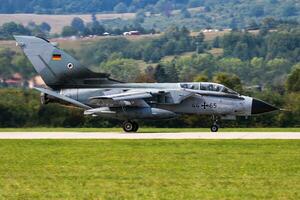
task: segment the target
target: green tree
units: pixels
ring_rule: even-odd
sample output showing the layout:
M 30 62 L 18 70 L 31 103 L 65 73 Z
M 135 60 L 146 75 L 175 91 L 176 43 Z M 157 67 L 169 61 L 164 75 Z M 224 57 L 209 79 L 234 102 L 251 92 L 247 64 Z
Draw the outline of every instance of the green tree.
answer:
M 248 30 L 254 30 L 259 29 L 259 26 L 256 21 L 252 19 L 249 23 L 247 27 Z
M 220 37 L 218 36 L 216 37 L 215 37 L 212 43 L 212 47 L 215 48 L 220 48 Z
M 103 35 L 104 31 L 105 33 L 105 28 L 97 21 L 96 21 L 92 23 L 90 27 L 91 33 L 95 35 Z
M 133 82 L 139 77 L 141 73 L 138 62 L 136 60 L 128 59 L 112 59 L 114 60 L 109 60 L 105 62 L 100 64 L 100 70 L 101 72 L 105 72 L 111 74 L 114 79 L 115 77 L 115 79 L 127 82 Z
M 205 2 L 205 0 L 189 0 L 188 5 L 188 7 L 192 8 L 195 7 L 203 6 Z
M 292 92 L 285 97 L 285 109 L 287 109 L 287 112 L 282 113 L 281 116 L 282 126 L 287 127 L 291 127 L 295 126 L 298 127 L 300 123 L 300 101 L 300 93 L 298 92 Z
M 238 58 L 223 58 L 219 60 L 217 64 L 220 70 L 226 72 L 233 73 L 233 72 L 241 74 L 245 65 L 244 64 L 242 60 Z
M 291 74 L 290 73 L 287 79 L 286 86 L 287 86 L 287 90 L 290 92 L 300 92 L 300 63 L 296 64 L 298 65 L 295 65 L 293 70 Z
M 156 11 L 157 10 L 165 16 L 170 17 L 171 15 L 172 8 L 172 4 L 171 1 L 167 0 L 161 0 L 157 1 L 157 2 L 155 6 Z
M 138 23 L 143 23 L 146 17 L 145 12 L 142 10 L 141 10 L 137 12 L 135 17 L 135 21 Z
M 267 68 L 269 72 L 269 73 L 276 74 L 280 75 L 281 74 L 289 72 L 291 68 L 292 67 L 290 62 L 289 61 L 289 60 L 281 58 L 276 58 L 267 62 Z
M 202 32 L 200 33 L 194 38 L 196 47 L 196 51 L 198 54 L 203 53 L 204 53 L 204 42 L 205 36 Z
M 254 5 L 251 9 L 250 14 L 251 16 L 260 17 L 264 15 L 264 7 L 260 5 Z
M 207 76 L 203 74 L 199 74 L 192 80 L 195 82 L 208 82 L 209 80 Z
M 266 17 L 268 18 L 264 18 L 261 22 L 262 29 L 263 28 L 264 28 L 268 30 L 276 28 L 277 24 L 277 21 L 272 17 Z
M 100 23 L 97 19 L 97 18 L 96 14 L 92 14 L 91 16 L 92 20 L 92 22 L 87 24 L 86 28 L 84 30 L 84 35 L 103 35 L 103 34 L 105 31 L 105 29 Z
M 78 31 L 72 27 L 70 26 L 65 26 L 64 28 L 63 26 L 62 35 L 63 37 L 67 37 L 77 35 L 78 33 Z
M 298 30 L 292 31 L 288 31 L 284 30 L 286 31 L 273 32 L 269 34 L 266 38 L 266 44 L 268 49 L 266 57 L 269 60 L 276 58 L 282 58 L 289 59 L 294 62 L 298 62 L 300 61 L 299 52 L 300 49 L 298 44 L 300 43 L 300 31 Z
M 251 82 L 253 84 L 266 84 L 266 71 L 267 71 L 266 67 L 266 63 L 264 59 L 264 58 L 259 57 L 255 57 L 251 59 L 250 63 L 251 64 L 247 66 L 249 67 L 245 67 L 245 70 L 243 74 L 242 73 L 243 80 Z M 245 78 L 246 77 L 248 78 Z
M 250 33 L 234 32 L 232 32 L 229 34 L 224 35 L 222 42 L 222 46 L 224 49 L 224 55 L 227 56 L 235 57 L 239 58 L 243 60 L 248 60 L 256 56 L 256 57 L 260 55 L 261 40 L 260 36 L 256 36 Z
M 167 82 L 167 78 L 168 78 L 164 68 L 162 65 L 158 64 L 156 68 L 155 69 L 154 77 L 156 81 L 161 83 L 162 82 Z
M 14 67 L 14 71 L 17 72 L 18 72 L 27 80 L 28 80 L 33 77 L 32 76 L 36 74 L 33 67 L 27 58 L 23 55 L 16 55 L 12 58 L 11 62 Z
M 7 22 L 9 23 L 4 23 L 2 26 L 2 31 L 9 34 L 13 34 L 13 33 L 18 31 L 18 24 L 17 24 L 14 22 Z
M 51 27 L 48 23 L 44 22 L 42 22 L 39 26 L 40 30 L 45 33 L 49 33 L 51 31 Z
M 81 18 L 77 17 L 73 18 L 73 19 L 71 23 L 71 27 L 76 30 L 77 30 L 77 32 L 83 33 L 84 29 L 85 29 L 85 25 L 83 20 Z
M 223 84 L 228 87 L 236 91 L 241 93 L 243 90 L 242 84 L 240 78 L 238 76 L 226 73 L 221 72 L 216 74 L 215 74 L 213 78 L 213 81 L 218 83 Z
M 151 44 L 149 45 L 148 45 L 144 48 L 143 53 L 142 55 L 144 60 L 148 62 L 150 61 L 155 62 L 157 62 L 162 58 L 162 54 L 160 49 L 155 47 L 154 48 Z
M 216 65 L 215 60 L 213 56 L 209 54 L 196 54 L 192 56 L 186 56 L 178 58 L 175 62 L 176 64 L 176 68 L 178 72 L 178 76 L 180 81 L 191 81 L 200 73 L 206 74 L 209 76 L 211 76 L 214 70 L 215 72 L 216 68 Z
M 166 82 L 168 82 L 175 83 L 179 81 L 178 74 L 176 67 L 176 63 L 173 59 L 173 61 L 163 65 L 164 66 L 164 70 L 167 76 L 166 78 Z
M 182 19 L 183 18 L 191 18 L 191 14 L 186 7 L 183 7 L 180 12 L 181 12 Z
M 13 57 L 15 54 L 15 52 L 13 52 L 9 49 L 0 49 L 0 76 L 3 78 L 8 78 L 14 73 L 14 69 L 12 64 L 11 61 Z
M 285 5 L 282 7 L 282 16 L 287 17 L 296 15 L 297 11 L 297 7 L 291 3 L 289 3 Z
M 264 60 L 263 58 L 255 57 L 251 59 L 250 63 L 252 68 L 261 69 L 264 67 L 265 63 L 264 64 Z
M 8 38 L 12 39 L 12 36 L 15 35 L 31 35 L 31 34 L 30 30 L 26 28 L 22 25 L 21 24 L 17 24 L 14 22 L 7 22 L 9 23 L 4 23 L 1 28 L 1 31 L 6 38 Z

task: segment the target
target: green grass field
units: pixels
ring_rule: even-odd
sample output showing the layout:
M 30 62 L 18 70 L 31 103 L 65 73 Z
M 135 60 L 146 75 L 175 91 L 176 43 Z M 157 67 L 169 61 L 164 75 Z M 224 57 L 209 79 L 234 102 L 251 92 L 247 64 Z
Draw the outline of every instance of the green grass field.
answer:
M 74 140 L 0 140 L 0 199 L 121 199 L 269 199 L 300 199 L 300 141 L 284 140 L 202 140 L 182 140 L 178 141 L 164 140 Z
M 122 128 L 49 128 L 42 127 L 38 128 L 0 128 L 0 132 L 123 132 Z M 219 131 L 224 132 L 300 132 L 300 128 L 220 128 Z M 140 128 L 138 133 L 164 133 L 185 132 L 210 132 L 210 128 Z

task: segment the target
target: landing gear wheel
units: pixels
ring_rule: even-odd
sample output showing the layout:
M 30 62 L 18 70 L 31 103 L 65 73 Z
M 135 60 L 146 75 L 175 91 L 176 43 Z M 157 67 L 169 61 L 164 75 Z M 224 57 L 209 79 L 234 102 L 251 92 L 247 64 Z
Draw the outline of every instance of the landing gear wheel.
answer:
M 219 126 L 215 124 L 216 125 L 212 125 L 211 128 L 211 132 L 218 132 Z
M 137 132 L 137 131 L 139 127 L 137 123 L 135 122 L 129 121 L 125 121 L 123 124 L 123 130 L 126 132 Z
M 134 126 L 133 122 L 127 121 L 123 123 L 123 130 L 126 132 L 132 132 L 134 130 Z
M 133 122 L 134 128 L 132 132 L 137 132 L 139 128 L 139 126 L 137 122 Z
M 218 117 L 214 115 L 212 115 L 213 125 L 211 127 L 211 132 L 218 132 L 219 127 L 218 122 Z

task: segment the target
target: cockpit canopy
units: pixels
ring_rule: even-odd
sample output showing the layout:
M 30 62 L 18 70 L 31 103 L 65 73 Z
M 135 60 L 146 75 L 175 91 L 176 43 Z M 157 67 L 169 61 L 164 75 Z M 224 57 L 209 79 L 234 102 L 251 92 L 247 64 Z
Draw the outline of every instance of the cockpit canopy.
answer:
M 208 91 L 215 92 L 225 93 L 235 95 L 239 95 L 239 94 L 231 89 L 228 88 L 223 85 L 215 83 L 205 82 L 202 82 L 198 83 L 180 83 L 180 87 L 182 88 L 194 90 Z

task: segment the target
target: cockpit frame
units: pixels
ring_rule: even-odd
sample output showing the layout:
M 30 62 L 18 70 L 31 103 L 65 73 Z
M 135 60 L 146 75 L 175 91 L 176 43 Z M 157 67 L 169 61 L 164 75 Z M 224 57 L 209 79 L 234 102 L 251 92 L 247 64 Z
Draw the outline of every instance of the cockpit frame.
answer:
M 187 83 L 179 83 L 180 87 L 184 89 L 187 89 L 199 91 L 204 91 L 218 93 L 223 93 L 233 95 L 238 95 L 240 94 L 231 89 L 221 84 L 209 82 L 189 82 L 191 83 L 185 82 Z

